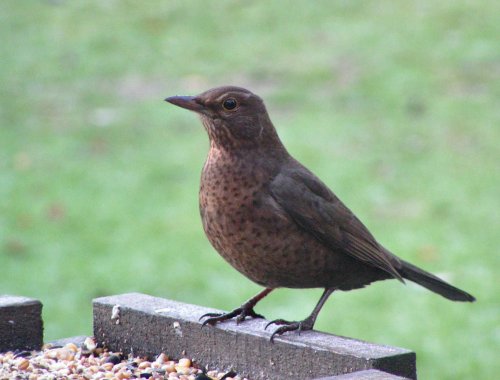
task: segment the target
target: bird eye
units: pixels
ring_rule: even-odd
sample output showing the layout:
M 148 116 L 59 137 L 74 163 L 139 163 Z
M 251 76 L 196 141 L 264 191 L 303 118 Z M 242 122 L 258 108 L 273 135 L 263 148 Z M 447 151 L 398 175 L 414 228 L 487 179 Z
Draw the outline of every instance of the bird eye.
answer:
M 223 101 L 222 105 L 225 110 L 229 110 L 229 111 L 233 110 L 237 107 L 238 103 L 237 103 L 236 99 L 232 98 L 228 98 Z

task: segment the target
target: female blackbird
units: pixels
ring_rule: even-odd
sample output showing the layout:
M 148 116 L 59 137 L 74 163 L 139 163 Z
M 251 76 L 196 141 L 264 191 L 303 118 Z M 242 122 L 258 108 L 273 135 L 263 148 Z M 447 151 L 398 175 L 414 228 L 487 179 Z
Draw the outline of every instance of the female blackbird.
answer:
M 238 323 L 249 317 L 262 317 L 253 310 L 256 303 L 276 288 L 325 288 L 324 292 L 311 314 L 303 321 L 291 322 L 280 319 L 269 322 L 280 326 L 272 334 L 271 339 L 288 331 L 312 329 L 320 309 L 334 290 L 350 290 L 363 287 L 375 281 L 389 279 L 410 280 L 453 301 L 475 301 L 474 297 L 431 274 L 399 258 L 380 245 L 364 225 L 336 196 L 324 183 L 289 154 L 280 140 L 260 97 L 243 88 L 229 86 L 211 89 L 197 96 L 175 96 L 164 99 L 175 105 L 198 113 L 210 139 L 210 149 L 202 172 L 199 198 L 200 212 L 205 232 L 212 245 L 230 264 L 251 280 L 265 287 L 263 291 L 231 312 L 222 314 L 210 313 L 204 323 L 213 324 L 236 317 Z

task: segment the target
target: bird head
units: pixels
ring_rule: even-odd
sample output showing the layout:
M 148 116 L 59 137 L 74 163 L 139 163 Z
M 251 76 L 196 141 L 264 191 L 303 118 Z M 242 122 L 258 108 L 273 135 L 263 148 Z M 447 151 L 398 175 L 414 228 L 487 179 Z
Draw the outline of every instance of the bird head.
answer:
M 267 113 L 264 103 L 260 97 L 243 88 L 230 86 L 211 89 L 196 96 L 174 96 L 166 98 L 165 101 L 181 107 L 198 113 L 211 141 L 216 147 L 225 149 L 265 147 L 271 145 L 281 144 Z

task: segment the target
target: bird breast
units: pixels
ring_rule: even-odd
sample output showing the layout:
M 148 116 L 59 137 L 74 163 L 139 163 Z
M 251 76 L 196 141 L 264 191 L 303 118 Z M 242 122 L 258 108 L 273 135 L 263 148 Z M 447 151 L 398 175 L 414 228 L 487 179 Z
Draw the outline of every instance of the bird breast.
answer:
M 255 165 L 255 160 L 230 159 L 217 151 L 211 151 L 202 172 L 199 198 L 200 204 L 200 212 L 205 232 L 209 240 L 218 253 L 236 269 L 258 284 L 269 287 L 312 287 L 319 286 L 318 280 L 323 277 L 327 252 L 324 247 L 298 228 L 269 194 L 268 185 L 274 176 L 270 168 Z M 301 274 L 304 269 L 319 275 L 308 279 Z M 308 254 L 311 247 L 318 253 L 314 256 Z M 248 165 L 248 161 L 254 162 L 253 166 Z M 306 249 L 306 240 L 309 244 Z

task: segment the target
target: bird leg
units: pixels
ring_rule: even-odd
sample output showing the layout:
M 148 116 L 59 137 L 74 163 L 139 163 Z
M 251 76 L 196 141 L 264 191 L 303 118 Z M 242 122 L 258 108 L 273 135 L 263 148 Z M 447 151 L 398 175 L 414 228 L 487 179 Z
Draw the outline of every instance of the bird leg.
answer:
M 225 321 L 236 317 L 236 323 L 238 324 L 243 321 L 244 321 L 246 317 L 259 318 L 265 318 L 261 315 L 256 313 L 253 308 L 258 302 L 270 293 L 274 289 L 270 288 L 266 288 L 255 296 L 250 299 L 243 304 L 239 307 L 227 313 L 207 313 L 201 316 L 200 319 L 207 318 L 203 323 L 202 326 L 205 326 L 206 324 L 215 325 L 216 323 Z
M 281 335 L 286 332 L 291 331 L 299 331 L 299 333 L 302 331 L 312 330 L 315 323 L 317 317 L 321 309 L 328 298 L 333 292 L 335 290 L 332 288 L 327 288 L 323 293 L 320 299 L 310 315 L 302 321 L 288 321 L 281 319 L 277 319 L 270 322 L 266 325 L 265 329 L 266 329 L 273 324 L 281 326 L 274 331 L 271 336 L 270 341 L 273 342 L 275 335 Z

